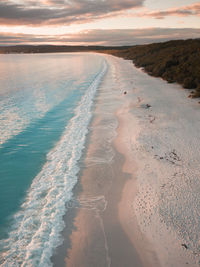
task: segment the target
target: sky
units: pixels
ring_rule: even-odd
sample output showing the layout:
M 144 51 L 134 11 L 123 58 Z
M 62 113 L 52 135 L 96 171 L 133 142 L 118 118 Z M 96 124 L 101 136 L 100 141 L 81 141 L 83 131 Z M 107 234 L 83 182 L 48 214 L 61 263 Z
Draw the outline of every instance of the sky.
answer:
M 164 41 L 174 39 L 200 38 L 200 2 L 191 0 L 92 0 L 0 0 L 0 45 L 39 44 L 68 45 L 103 45 L 116 46 L 141 44 Z

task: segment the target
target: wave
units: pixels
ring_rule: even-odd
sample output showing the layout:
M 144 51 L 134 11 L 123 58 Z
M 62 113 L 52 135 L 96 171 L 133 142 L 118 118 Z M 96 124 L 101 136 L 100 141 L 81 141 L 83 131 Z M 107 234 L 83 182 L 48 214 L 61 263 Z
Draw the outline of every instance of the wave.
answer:
M 96 91 L 107 70 L 107 64 L 104 60 L 102 68 L 88 88 L 75 111 L 75 115 L 67 126 L 62 137 L 53 150 L 48 153 L 47 160 L 40 173 L 35 177 L 29 190 L 26 198 L 20 209 L 14 216 L 14 223 L 7 239 L 0 241 L 1 252 L 2 250 L 0 261 L 1 266 L 52 266 L 50 259 L 53 253 L 53 249 L 63 242 L 60 234 L 64 227 L 63 217 L 66 212 L 66 203 L 71 200 L 73 195 L 72 190 L 77 182 L 77 175 L 79 171 L 78 162 L 81 157 L 81 154 L 84 147 L 86 137 L 88 130 L 88 126 L 92 116 L 91 108 Z
M 69 78 L 68 81 L 65 81 L 65 85 L 59 85 L 57 90 L 53 90 L 54 94 L 52 92 L 49 87 L 50 87 L 50 81 L 46 88 L 42 82 L 33 88 L 33 86 L 29 85 L 31 89 L 27 91 L 23 90 L 20 92 L 16 91 L 12 96 L 8 95 L 1 97 L 0 102 L 0 122 L 1 120 L 0 129 L 0 147 L 10 139 L 19 134 L 30 125 L 30 123 L 36 120 L 44 117 L 46 113 L 63 101 L 63 99 L 67 96 L 70 91 L 65 88 L 72 88 L 75 83 L 75 81 Z M 12 87 L 12 83 L 10 86 Z

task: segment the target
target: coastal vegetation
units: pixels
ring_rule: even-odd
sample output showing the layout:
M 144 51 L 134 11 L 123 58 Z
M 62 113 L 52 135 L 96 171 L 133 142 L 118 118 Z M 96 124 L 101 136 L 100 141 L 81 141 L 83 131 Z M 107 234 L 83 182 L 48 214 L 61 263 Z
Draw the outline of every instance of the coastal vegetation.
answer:
M 188 40 L 181 40 L 171 41 L 160 43 L 156 43 L 145 45 L 139 45 L 119 50 L 110 50 L 106 51 L 107 53 L 122 57 L 126 59 L 132 60 L 137 67 L 141 67 L 149 74 L 153 76 L 162 78 L 170 83 L 176 82 L 180 84 L 185 88 L 190 89 L 194 89 L 189 96 L 192 97 L 200 97 L 200 39 L 190 39 Z

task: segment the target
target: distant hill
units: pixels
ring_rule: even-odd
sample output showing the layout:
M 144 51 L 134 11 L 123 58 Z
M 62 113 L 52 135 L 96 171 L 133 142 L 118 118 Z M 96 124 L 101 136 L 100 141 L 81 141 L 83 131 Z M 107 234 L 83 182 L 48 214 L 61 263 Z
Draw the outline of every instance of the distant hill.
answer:
M 194 89 L 193 93 L 190 94 L 190 97 L 200 97 L 200 39 L 191 39 L 187 40 L 170 41 L 161 43 L 157 43 L 145 45 L 134 46 L 126 49 L 117 50 L 109 50 L 104 52 L 127 59 L 132 60 L 137 67 L 142 67 L 149 74 L 156 77 L 160 77 L 166 80 L 170 83 L 176 82 L 180 84 L 185 88 Z
M 94 46 L 66 46 L 46 45 L 17 45 L 15 46 L 0 46 L 0 54 L 17 53 L 53 53 L 72 52 L 82 52 L 93 51 L 97 51 L 101 50 L 102 51 L 107 50 L 118 49 L 119 50 L 128 48 L 128 46 L 124 47 L 114 47 Z

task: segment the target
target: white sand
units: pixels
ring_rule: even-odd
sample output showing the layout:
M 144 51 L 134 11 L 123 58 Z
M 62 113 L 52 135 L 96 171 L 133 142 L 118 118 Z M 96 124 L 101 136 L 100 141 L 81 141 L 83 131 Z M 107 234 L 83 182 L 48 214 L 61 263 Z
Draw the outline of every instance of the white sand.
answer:
M 128 70 L 122 74 L 124 80 L 128 81 L 130 85 L 125 89 L 128 93 L 122 96 L 126 99 L 124 103 L 117 113 L 119 121 L 119 126 L 118 131 L 121 139 L 117 141 L 117 147 L 120 152 L 125 155 L 126 161 L 124 167 L 124 171 L 133 174 L 133 180 L 136 176 L 136 183 L 132 180 L 132 186 L 130 180 L 126 185 L 120 207 L 120 216 L 122 224 L 130 238 L 134 241 L 134 232 L 131 226 L 134 222 L 134 216 L 136 215 L 138 224 L 141 231 L 145 235 L 149 242 L 150 249 L 144 247 L 144 253 L 148 256 L 151 263 L 154 260 L 154 267 L 158 259 L 151 256 L 151 250 L 155 250 L 156 254 L 161 266 L 199 266 L 200 255 L 200 241 L 199 237 L 200 227 L 199 211 L 200 201 L 200 167 L 199 163 L 200 155 L 200 105 L 197 100 L 192 100 L 187 98 L 188 93 L 187 90 L 182 90 L 180 86 L 175 84 L 169 84 L 158 78 L 150 77 L 141 70 L 134 67 L 132 63 L 119 59 L 111 59 L 120 62 L 122 71 Z M 137 187 L 136 198 L 135 196 L 136 186 Z M 126 212 L 123 211 L 126 204 Z

